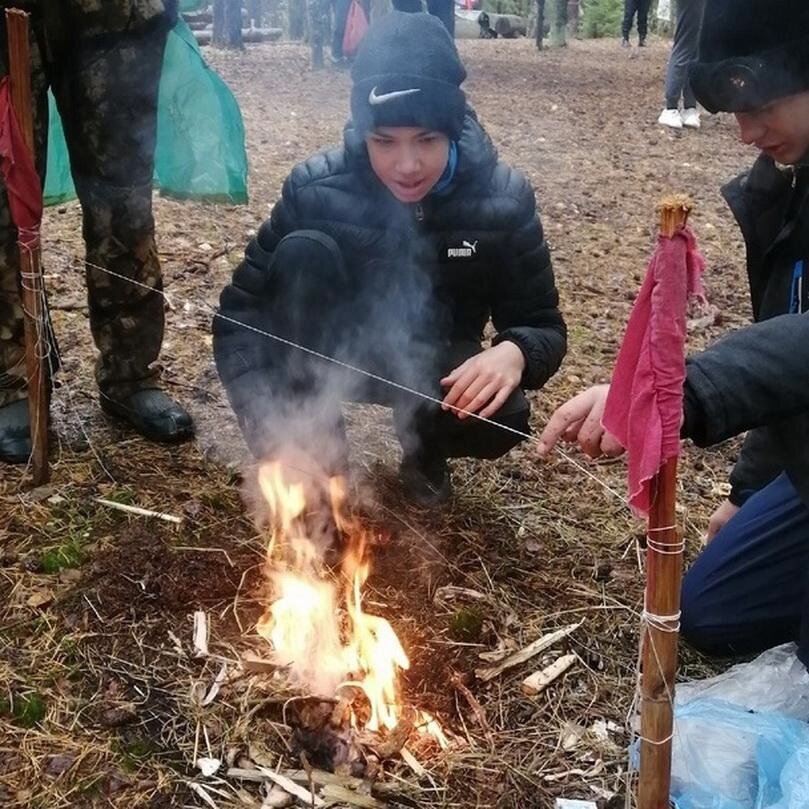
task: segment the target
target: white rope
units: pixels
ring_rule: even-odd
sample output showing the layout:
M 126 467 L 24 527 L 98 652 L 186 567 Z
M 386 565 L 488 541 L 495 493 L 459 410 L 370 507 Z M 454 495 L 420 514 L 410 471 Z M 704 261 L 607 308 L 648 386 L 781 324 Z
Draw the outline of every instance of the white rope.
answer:
M 199 305 L 206 309 L 215 317 L 243 328 L 324 361 L 358 374 L 434 404 L 443 405 L 443 400 L 385 377 L 310 348 L 268 331 L 259 328 L 222 314 L 212 305 L 203 301 Z M 627 499 L 591 471 L 568 455 L 557 445 L 554 450 L 564 460 L 594 482 L 624 506 L 628 507 Z M 451 410 L 538 444 L 539 439 L 531 434 L 503 424 L 466 409 L 448 405 Z M 161 290 L 88 261 L 83 261 L 81 264 L 160 295 L 166 300 L 170 300 L 168 294 Z M 79 262 L 63 251 L 57 251 L 67 258 L 69 265 L 75 269 L 80 269 Z

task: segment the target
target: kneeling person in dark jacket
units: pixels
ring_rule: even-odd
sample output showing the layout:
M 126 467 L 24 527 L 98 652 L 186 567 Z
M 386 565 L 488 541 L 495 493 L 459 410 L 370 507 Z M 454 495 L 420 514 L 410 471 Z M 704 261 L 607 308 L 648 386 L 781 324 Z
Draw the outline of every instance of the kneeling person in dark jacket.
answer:
M 701 36 L 699 61 L 692 65 L 690 80 L 696 96 L 710 112 L 735 112 L 742 140 L 762 151 L 752 168 L 722 189 L 738 223 L 747 248 L 747 267 L 755 324 L 739 329 L 687 361 L 683 435 L 706 447 L 748 430 L 739 460 L 730 476 L 731 494 L 709 520 L 708 545 L 685 576 L 682 594 L 682 633 L 690 643 L 708 654 L 749 654 L 791 641 L 798 642 L 798 657 L 809 668 L 809 57 L 809 7 L 804 0 L 707 0 Z M 545 454 L 560 437 L 578 441 L 588 455 L 617 454 L 621 448 L 600 424 L 608 386 L 598 386 L 580 394 L 556 412 L 542 436 Z
M 459 88 L 466 75 L 453 43 L 439 21 L 429 15 L 392 12 L 373 25 L 362 42 L 352 71 L 351 122 L 346 126 L 343 147 L 318 153 L 292 171 L 269 221 L 262 226 L 221 297 L 220 316 L 214 320 L 214 347 L 218 369 L 253 455 L 270 458 L 286 444 L 313 451 L 335 473 L 346 465 L 340 401 L 376 402 L 393 407 L 395 428 L 404 452 L 400 477 L 413 498 L 425 506 L 446 500 L 450 491 L 447 457 L 499 458 L 521 440 L 520 434 L 469 416 L 475 413 L 521 433 L 528 432 L 529 406 L 522 389 L 539 389 L 557 369 L 565 352 L 566 336 L 547 247 L 537 215 L 533 191 L 525 177 L 502 162 Z M 375 378 L 350 371 L 264 335 L 262 330 L 372 373 Z M 481 348 L 483 330 L 491 316 L 496 333 L 490 348 Z M 402 387 L 425 393 L 442 404 L 413 395 Z

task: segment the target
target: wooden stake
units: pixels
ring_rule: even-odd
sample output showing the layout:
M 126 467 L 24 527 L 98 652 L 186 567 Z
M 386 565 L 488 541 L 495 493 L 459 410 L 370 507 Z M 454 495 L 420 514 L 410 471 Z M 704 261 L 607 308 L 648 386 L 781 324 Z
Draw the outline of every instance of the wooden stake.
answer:
M 35 487 L 46 483 L 49 478 L 47 426 L 48 428 L 48 380 L 44 364 L 49 344 L 46 333 L 40 247 L 38 242 L 32 249 L 20 248 L 21 296 L 24 315 L 24 331 L 30 429 L 33 450 L 31 461 L 32 481 Z M 29 37 L 29 14 L 17 9 L 6 9 L 5 16 L 7 29 L 12 103 L 26 146 L 35 161 Z
M 645 622 L 642 655 L 640 769 L 638 793 L 638 809 L 669 809 L 670 801 L 672 737 L 673 729 L 673 702 L 677 664 L 678 631 L 672 631 L 678 624 L 673 621 L 661 623 Z M 653 616 L 678 616 L 680 611 L 680 595 L 683 567 L 682 538 L 676 524 L 677 458 L 667 461 L 652 481 L 651 495 L 652 499 L 648 522 L 648 531 L 651 541 L 647 548 L 646 611 Z M 665 237 L 670 237 L 686 224 L 692 204 L 686 196 L 665 198 L 660 205 L 660 232 Z

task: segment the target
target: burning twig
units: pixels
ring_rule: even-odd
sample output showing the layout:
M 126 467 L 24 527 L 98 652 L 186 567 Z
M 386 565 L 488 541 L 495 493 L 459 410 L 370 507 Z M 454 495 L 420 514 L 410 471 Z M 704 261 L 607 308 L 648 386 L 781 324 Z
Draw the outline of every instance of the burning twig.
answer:
M 582 625 L 582 621 L 564 627 L 541 637 L 535 641 L 509 657 L 501 663 L 491 668 L 477 669 L 475 673 L 479 680 L 487 682 L 499 676 L 506 671 L 527 661 L 571 634 Z
M 462 695 L 473 712 L 479 725 L 487 734 L 491 731 L 483 708 L 467 686 L 464 684 L 462 676 L 459 672 L 453 672 L 451 679 L 451 685 Z
M 575 654 L 570 654 L 560 657 L 548 666 L 541 670 L 532 674 L 522 681 L 522 692 L 529 696 L 535 696 L 541 693 L 545 688 L 571 668 L 578 658 Z
M 372 538 L 347 508 L 347 490 L 341 478 L 330 478 L 325 488 L 312 493 L 312 477 L 300 481 L 294 469 L 309 467 L 298 459 L 290 470 L 278 462 L 261 465 L 257 479 L 271 512 L 265 522 L 270 528 L 267 554 L 268 570 L 277 595 L 257 624 L 257 632 L 272 645 L 274 666 L 285 669 L 291 683 L 313 697 L 295 698 L 291 725 L 295 728 L 294 739 L 316 765 L 330 769 L 344 764 L 355 774 L 365 773 L 374 760 L 362 748 L 379 749 L 382 759 L 397 754 L 415 728 L 435 738 L 443 748 L 448 744 L 436 720 L 420 713 L 416 722 L 403 720 L 404 707 L 399 695 L 399 674 L 411 665 L 395 630 L 385 618 L 364 611 L 363 587 L 370 573 Z M 338 576 L 329 563 L 329 551 L 322 540 L 337 531 L 337 544 L 342 550 Z M 368 733 L 381 735 L 369 741 Z M 320 504 L 331 513 L 321 514 Z
M 169 514 L 120 503 L 102 498 L 96 498 L 96 502 L 113 509 L 139 516 L 157 518 L 174 524 L 179 526 L 182 522 L 182 518 Z

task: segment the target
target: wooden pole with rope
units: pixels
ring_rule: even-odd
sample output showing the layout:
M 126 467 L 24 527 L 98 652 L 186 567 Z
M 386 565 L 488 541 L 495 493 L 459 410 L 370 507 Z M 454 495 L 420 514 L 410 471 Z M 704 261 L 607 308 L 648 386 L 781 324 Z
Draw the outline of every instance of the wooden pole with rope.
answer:
M 24 316 L 24 330 L 29 416 L 32 445 L 31 470 L 32 482 L 36 487 L 45 483 L 49 480 L 48 449 L 48 380 L 45 365 L 49 343 L 46 333 L 40 245 L 38 239 L 33 247 L 20 249 L 20 261 L 22 305 Z M 9 73 L 13 108 L 27 148 L 35 161 L 29 34 L 30 27 L 29 14 L 14 8 L 5 10 L 9 57 Z
M 638 809 L 669 809 L 670 803 L 674 695 L 679 634 L 680 594 L 683 570 L 683 539 L 676 522 L 677 457 L 666 461 L 652 481 L 645 569 L 647 573 L 642 655 L 640 761 L 638 796 Z M 664 199 L 660 205 L 660 234 L 669 238 L 686 225 L 692 205 L 687 196 L 675 196 Z

